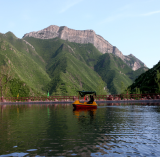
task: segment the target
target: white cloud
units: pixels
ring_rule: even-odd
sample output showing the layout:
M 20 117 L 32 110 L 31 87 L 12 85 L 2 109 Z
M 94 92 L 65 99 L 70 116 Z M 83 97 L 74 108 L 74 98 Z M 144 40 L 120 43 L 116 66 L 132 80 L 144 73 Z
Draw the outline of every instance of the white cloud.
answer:
M 61 9 L 59 13 L 63 13 L 70 9 L 72 7 L 76 5 L 82 1 L 84 0 L 73 0 L 75 1 L 68 2 L 67 5 L 66 5 Z
M 101 25 L 107 23 L 113 22 L 123 18 L 129 17 L 133 17 L 133 15 L 128 13 L 128 10 L 132 8 L 132 4 L 127 4 L 123 6 L 118 9 L 116 9 L 116 12 L 115 10 L 114 15 L 109 16 L 102 20 L 99 24 Z
M 145 14 L 141 14 L 141 16 L 150 16 L 151 15 L 160 13 L 160 9 L 159 11 L 155 11 L 146 13 Z
M 149 13 L 141 14 L 118 14 L 111 16 L 108 17 L 103 20 L 99 23 L 100 25 L 103 24 L 116 21 L 122 19 L 123 18 L 127 18 L 142 17 L 149 16 L 160 13 L 160 9 L 159 11 L 147 12 Z
M 116 14 L 118 15 L 110 16 L 108 17 L 103 20 L 99 23 L 100 25 L 103 24 L 110 22 L 112 22 L 120 19 L 128 16 L 129 15 L 120 14 Z

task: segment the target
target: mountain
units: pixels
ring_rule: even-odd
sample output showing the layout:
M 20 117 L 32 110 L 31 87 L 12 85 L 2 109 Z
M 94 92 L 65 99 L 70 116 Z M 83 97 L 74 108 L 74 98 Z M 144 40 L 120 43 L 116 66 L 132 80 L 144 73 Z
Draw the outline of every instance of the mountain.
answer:
M 125 88 L 129 86 L 135 79 L 137 77 L 146 70 L 149 68 L 141 68 L 135 71 L 134 71 L 125 63 L 124 62 L 121 58 L 117 57 L 116 56 L 112 54 L 107 53 L 105 54 L 104 54 L 99 57 L 97 62 L 94 67 L 95 70 L 102 78 L 107 84 L 107 86 L 111 93 L 117 94 L 122 92 L 123 89 L 121 88 Z M 124 87 L 122 87 L 122 84 L 124 84 Z
M 2 78 L 2 67 L 7 67 L 7 69 L 13 73 L 10 74 L 12 78 L 8 83 L 8 86 L 3 88 L 3 92 L 9 91 L 6 93 L 4 93 L 4 95 L 11 96 L 17 96 L 18 92 L 20 96 L 26 96 L 38 94 L 38 93 L 43 95 L 42 87 L 47 84 L 50 80 L 50 76 L 46 73 L 44 60 L 42 59 L 31 45 L 22 39 L 17 38 L 13 33 L 9 32 L 5 34 L 0 34 L 0 64 L 1 68 L 0 75 Z M 28 91 L 27 95 L 23 94 L 22 89 L 25 90 L 24 87 L 26 87 Z M 13 92 L 10 91 L 17 91 L 17 93 Z M 7 76 L 7 71 L 5 73 Z M 9 88 L 11 90 L 6 90 Z
M 49 90 L 50 95 L 77 95 L 77 90 L 89 90 L 96 91 L 98 95 L 107 94 L 108 89 L 111 94 L 118 94 L 122 92 L 122 86 L 126 87 L 132 84 L 135 79 L 142 73 L 146 71 L 148 68 L 142 66 L 145 65 L 133 55 L 125 56 L 121 55 L 121 57 L 117 55 L 119 51 L 116 47 L 112 47 L 113 51 L 109 53 L 103 53 L 96 48 L 96 43 L 99 43 L 100 47 L 103 47 L 102 43 L 98 35 L 89 30 L 83 32 L 77 30 L 75 35 L 75 30 L 71 33 L 69 28 L 69 32 L 64 33 L 65 27 L 49 27 L 50 29 L 57 28 L 59 34 L 55 33 L 55 30 L 44 31 L 34 32 L 27 34 L 21 39 L 17 38 L 12 32 L 8 32 L 5 34 L 0 34 L 0 77 L 3 76 L 3 67 L 6 67 L 7 71 L 2 81 L 4 83 L 9 75 L 11 78 L 6 85 L 3 85 L 3 95 L 8 96 L 15 96 L 19 95 L 20 97 L 24 96 L 47 95 Z M 94 37 L 90 36 L 88 33 L 89 31 Z M 94 44 L 91 42 L 87 42 L 94 40 Z M 108 43 L 105 39 L 103 43 Z M 127 62 L 123 62 L 126 57 Z M 81 44 L 78 40 L 83 41 Z M 135 67 L 141 67 L 137 69 L 137 71 Z M 67 37 L 64 39 L 61 37 Z M 9 73 L 10 70 L 13 73 Z M 67 34 L 70 32 L 70 35 Z
M 46 64 L 46 68 L 47 72 L 52 80 L 45 89 L 51 92 L 56 91 L 56 88 L 62 88 L 58 82 L 67 82 L 65 83 L 61 83 L 65 88 L 68 88 L 63 91 L 72 91 L 68 87 L 75 82 L 73 80 L 79 80 L 78 82 L 76 81 L 75 83 L 76 89 L 83 89 L 84 85 L 89 90 L 93 89 L 97 91 L 96 86 L 104 81 L 106 83 L 110 93 L 115 94 L 121 93 L 121 82 L 123 82 L 125 87 L 129 86 L 134 80 L 137 77 L 147 69 L 147 68 L 140 70 L 133 71 L 132 68 L 127 65 L 122 59 L 111 53 L 107 53 L 103 54 L 96 49 L 91 43 L 83 44 L 72 42 L 67 41 L 69 40 L 63 40 L 58 38 L 58 37 L 50 39 L 41 39 L 27 36 L 22 39 L 32 44 L 41 57 L 45 60 Z M 89 78 L 91 82 L 87 82 L 85 78 Z M 70 81 L 70 85 L 64 86 L 65 85 Z M 94 78 L 98 74 L 100 78 Z M 96 85 L 90 83 L 95 81 Z M 83 86 L 82 85 L 82 77 L 83 79 Z M 60 75 L 60 71 L 63 71 Z M 70 78 L 72 79 L 68 79 L 70 74 Z M 102 79 L 101 81 L 100 76 Z
M 65 26 L 61 26 L 61 27 L 54 25 L 52 25 L 42 30 L 35 32 L 31 32 L 24 35 L 23 38 L 28 37 L 32 37 L 42 39 L 49 39 L 58 38 L 72 42 L 84 44 L 90 43 L 94 45 L 100 52 L 104 54 L 107 53 L 111 53 L 119 57 L 129 66 L 134 70 L 136 70 L 142 67 L 146 67 L 146 65 L 141 61 L 131 54 L 128 56 L 123 55 L 121 51 L 115 46 L 113 46 L 106 40 L 101 36 L 96 34 L 93 30 L 77 30 L 71 29 Z
M 48 91 L 54 95 L 75 95 L 77 94 L 77 90 L 90 90 L 97 91 L 98 86 L 103 85 L 102 90 L 97 93 L 101 93 L 106 94 L 104 90 L 103 89 L 105 85 L 105 83 L 101 78 L 94 70 L 94 66 L 96 62 L 96 58 L 98 58 L 101 54 L 92 44 L 88 43 L 89 44 L 83 44 L 73 43 L 58 38 L 50 39 L 41 39 L 30 37 L 25 37 L 24 40 L 25 40 L 33 45 L 37 51 L 45 61 L 46 65 L 46 70 L 49 75 L 51 79 L 47 86 L 44 86 L 43 90 Z
M 7 86 L 3 86 L 3 96 L 15 96 L 19 95 L 20 97 L 24 96 L 45 95 L 49 91 L 51 95 L 77 95 L 77 90 L 96 90 L 97 92 L 97 87 L 102 86 L 100 91 L 98 91 L 99 93 L 106 94 L 105 90 L 102 88 L 106 85 L 101 78 L 93 69 L 97 56 L 102 55 L 92 44 L 88 44 L 84 45 L 73 43 L 67 44 L 64 40 L 58 39 L 45 40 L 30 38 L 31 42 L 30 43 L 26 40 L 17 38 L 13 33 L 9 32 L 5 34 L 0 34 L 0 64 L 1 68 L 5 66 L 12 71 L 12 74 L 6 72 L 6 76 L 11 74 L 12 78 L 8 83 Z M 0 70 L 0 78 L 2 74 L 2 70 Z M 88 55 L 85 54 L 87 50 Z M 74 47 L 74 50 L 71 48 Z M 5 83 L 5 77 L 4 80 Z
M 138 90 L 138 88 L 141 93 L 160 93 L 160 72 L 159 74 L 160 70 L 160 62 L 158 62 L 154 67 L 148 70 L 144 73 L 142 73 L 139 77 L 135 79 L 134 83 L 127 88 L 131 93 L 136 93 Z

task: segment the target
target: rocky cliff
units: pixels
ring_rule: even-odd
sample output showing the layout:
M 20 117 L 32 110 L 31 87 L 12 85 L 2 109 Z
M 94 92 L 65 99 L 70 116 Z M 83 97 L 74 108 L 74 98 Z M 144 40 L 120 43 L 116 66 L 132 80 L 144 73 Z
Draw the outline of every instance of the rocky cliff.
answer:
M 65 26 L 61 26 L 61 27 L 54 25 L 52 25 L 42 30 L 35 32 L 31 32 L 24 35 L 23 38 L 28 37 L 26 36 L 31 37 L 43 39 L 49 39 L 58 37 L 58 38 L 72 42 L 84 44 L 87 43 L 92 43 L 98 50 L 104 54 L 105 53 L 112 53 L 119 57 L 126 63 L 134 70 L 136 70 L 140 68 L 141 67 L 146 67 L 146 65 L 138 59 L 132 55 L 126 56 L 124 56 L 120 50 L 117 47 L 113 46 L 106 40 L 101 36 L 96 34 L 93 30 L 77 30 L 71 29 Z

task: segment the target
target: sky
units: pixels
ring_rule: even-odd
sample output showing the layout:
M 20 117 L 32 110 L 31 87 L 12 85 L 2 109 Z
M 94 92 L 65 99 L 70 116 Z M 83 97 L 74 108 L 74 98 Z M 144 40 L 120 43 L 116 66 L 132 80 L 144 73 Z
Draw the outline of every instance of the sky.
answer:
M 85 30 L 89 29 L 94 30 L 96 34 L 100 35 L 106 40 L 114 46 L 115 46 L 125 55 L 132 54 L 143 62 L 149 68 L 151 68 L 160 61 L 160 0 L 58 0 L 0 0 L 0 33 L 5 33 L 9 31 L 15 34 L 18 38 L 22 38 L 24 34 L 34 31 L 38 31 L 43 29 L 51 25 L 63 26 L 67 26 L 69 28 L 77 30 Z

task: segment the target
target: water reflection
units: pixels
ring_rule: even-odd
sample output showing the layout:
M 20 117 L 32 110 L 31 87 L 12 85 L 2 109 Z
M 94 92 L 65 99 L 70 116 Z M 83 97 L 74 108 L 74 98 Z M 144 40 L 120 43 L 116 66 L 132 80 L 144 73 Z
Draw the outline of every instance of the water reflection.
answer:
M 97 109 L 87 109 L 83 108 L 79 109 L 75 108 L 73 110 L 74 116 L 75 114 L 77 118 L 84 117 L 86 117 L 88 114 L 91 118 L 92 119 L 95 117 Z
M 27 155 L 32 156 L 71 156 L 75 155 L 82 156 L 101 156 L 105 155 L 112 156 L 120 155 L 125 156 L 160 156 L 159 146 L 160 147 L 160 103 L 152 104 L 154 103 L 138 104 L 128 104 L 112 103 L 108 104 L 102 103 L 104 104 L 98 104 L 98 109 L 86 109 L 74 110 L 71 104 L 45 104 L 7 105 L 0 105 L 0 155 L 11 156 L 17 155 L 18 156 L 23 156 Z

